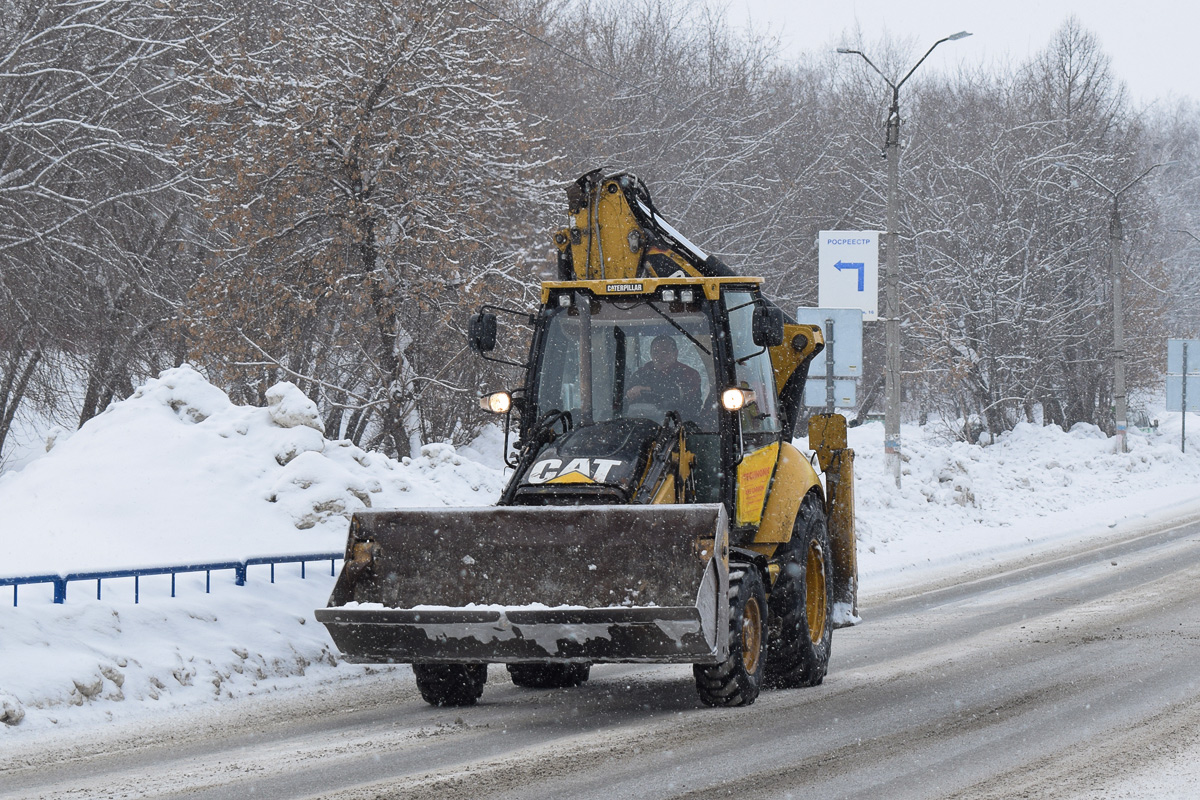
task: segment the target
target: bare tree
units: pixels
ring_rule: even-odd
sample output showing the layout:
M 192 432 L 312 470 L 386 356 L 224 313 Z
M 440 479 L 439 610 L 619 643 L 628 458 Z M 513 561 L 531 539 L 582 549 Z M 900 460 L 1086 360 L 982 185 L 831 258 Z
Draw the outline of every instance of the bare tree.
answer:
M 43 410 L 63 409 L 60 368 L 76 370 L 88 384 L 78 418 L 83 422 L 113 397 L 127 393 L 133 376 L 148 366 L 142 356 L 163 347 L 161 339 L 151 342 L 145 331 L 164 315 L 158 294 L 171 265 L 147 247 L 170 218 L 174 195 L 183 178 L 168 152 L 171 104 L 180 96 L 181 78 L 172 67 L 175 60 L 196 37 L 205 16 L 186 1 L 169 7 L 151 0 L 85 0 L 77 2 L 7 2 L 0 24 L 0 347 L 5 348 L 0 361 L 0 445 L 29 391 L 38 387 Z
M 973 437 L 970 419 L 992 433 L 1003 432 L 1041 406 L 1047 419 L 1068 427 L 1080 421 L 1111 426 L 1111 326 L 1109 225 L 1111 200 L 1078 176 L 1081 169 L 1116 184 L 1136 169 L 1142 148 L 1140 125 L 1128 109 L 1096 39 L 1069 18 L 1048 48 L 1014 75 L 964 73 L 947 82 L 925 84 L 916 113 L 928 107 L 937 119 L 919 127 L 923 136 L 909 157 L 913 188 L 906 202 L 919 268 L 906 273 L 906 296 L 914 299 L 908 332 L 917 360 L 910 363 L 932 403 L 965 420 L 964 436 Z M 1135 290 L 1129 295 L 1131 334 L 1145 339 L 1155 334 L 1158 310 Z M 1125 215 L 1133 231 L 1152 222 L 1150 209 L 1136 197 L 1126 198 Z
M 521 267 L 522 230 L 496 224 L 536 209 L 541 191 L 526 177 L 539 168 L 535 137 L 523 128 L 505 85 L 504 65 L 519 61 L 509 37 L 469 3 L 427 0 L 332 4 L 300 1 L 277 8 L 266 41 L 252 50 L 232 47 L 205 79 L 197 122 L 188 133 L 194 156 L 206 168 L 208 213 L 225 240 L 212 271 L 193 291 L 191 312 L 201 357 L 220 357 L 229 378 L 263 388 L 267 375 L 296 379 L 330 408 L 331 430 L 405 456 L 423 441 L 466 435 L 448 402 L 473 394 L 476 365 L 464 359 L 465 338 L 447 339 L 448 330 L 462 326 L 467 307 L 483 298 L 523 291 L 529 273 Z

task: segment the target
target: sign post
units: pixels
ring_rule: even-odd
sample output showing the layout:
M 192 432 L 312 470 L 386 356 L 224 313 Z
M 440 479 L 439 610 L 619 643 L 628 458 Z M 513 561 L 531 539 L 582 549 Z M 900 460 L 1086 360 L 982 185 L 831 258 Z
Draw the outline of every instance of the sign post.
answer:
M 1169 339 L 1167 343 L 1166 411 L 1181 411 L 1181 451 L 1186 453 L 1186 423 L 1189 406 L 1189 394 L 1193 398 L 1190 405 L 1197 405 L 1197 399 L 1200 395 L 1200 340 Z

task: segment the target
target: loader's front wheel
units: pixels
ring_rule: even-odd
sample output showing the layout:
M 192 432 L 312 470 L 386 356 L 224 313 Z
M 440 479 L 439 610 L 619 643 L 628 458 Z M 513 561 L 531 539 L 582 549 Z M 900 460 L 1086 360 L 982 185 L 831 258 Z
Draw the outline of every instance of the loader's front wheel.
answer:
M 587 681 L 590 676 L 590 664 L 564 663 L 520 663 L 507 665 L 507 669 L 514 684 L 526 688 L 564 688 L 578 686 Z
M 766 683 L 773 688 L 789 688 L 819 685 L 826 674 L 831 651 L 832 611 L 830 588 L 832 577 L 832 559 L 825 515 L 818 497 L 810 495 L 803 503 L 790 541 L 781 560 L 780 571 L 771 594 L 770 608 L 772 616 L 771 639 L 768 645 L 766 663 Z
M 474 705 L 481 695 L 487 676 L 487 664 L 443 664 L 415 663 L 412 667 L 418 688 L 424 700 L 432 705 L 439 706 L 467 706 Z
M 697 689 L 702 701 L 711 706 L 739 706 L 752 704 L 758 696 L 763 679 L 767 608 L 764 585 L 756 568 L 751 565 L 731 565 L 730 582 L 729 654 L 724 662 L 714 665 L 693 665 Z

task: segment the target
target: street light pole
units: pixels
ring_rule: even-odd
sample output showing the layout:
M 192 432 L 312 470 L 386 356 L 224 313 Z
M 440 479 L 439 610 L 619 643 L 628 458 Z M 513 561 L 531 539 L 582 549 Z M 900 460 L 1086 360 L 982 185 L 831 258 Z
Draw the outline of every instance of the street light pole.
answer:
M 1127 391 L 1126 387 L 1123 297 L 1123 279 L 1124 271 L 1122 247 L 1123 237 L 1123 225 L 1120 212 L 1120 200 L 1122 195 L 1159 167 L 1169 166 L 1178 162 L 1172 161 L 1153 164 L 1132 180 L 1120 188 L 1114 190 L 1089 173 L 1067 164 L 1059 165 L 1090 180 L 1106 193 L 1112 199 L 1112 210 L 1109 229 L 1110 241 L 1110 254 L 1113 307 L 1113 393 L 1115 422 L 1116 450 L 1119 454 L 1128 452 L 1127 439 Z
M 897 489 L 901 487 L 901 464 L 900 411 L 901 381 L 899 281 L 898 254 L 898 236 L 900 137 L 899 90 L 939 44 L 972 35 L 963 30 L 935 42 L 899 82 L 893 82 L 861 51 L 848 48 L 836 48 L 839 54 L 858 54 L 892 89 L 892 98 L 887 121 L 884 153 L 887 160 L 886 252 L 885 267 L 885 453 L 887 469 L 893 474 Z
M 884 439 L 886 468 L 894 477 L 896 488 L 900 490 L 902 469 L 900 426 L 901 378 L 898 242 L 900 136 L 899 85 L 893 87 L 893 99 L 888 118 L 885 151 L 887 162 L 886 248 L 885 271 L 885 435 Z
M 1113 206 L 1110 224 L 1110 243 L 1112 271 L 1113 320 L 1114 398 L 1117 453 L 1128 453 L 1126 440 L 1127 428 L 1127 395 L 1126 390 L 1123 307 L 1123 280 L 1124 268 L 1122 256 L 1123 229 L 1120 213 L 1120 193 L 1113 194 Z

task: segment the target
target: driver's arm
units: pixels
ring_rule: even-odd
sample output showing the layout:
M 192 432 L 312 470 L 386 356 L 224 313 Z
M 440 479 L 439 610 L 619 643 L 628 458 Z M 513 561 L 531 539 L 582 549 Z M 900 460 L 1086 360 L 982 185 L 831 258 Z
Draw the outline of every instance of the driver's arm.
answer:
M 632 376 L 630 388 L 625 393 L 626 400 L 635 401 L 644 398 L 649 395 L 652 395 L 654 391 L 648 376 L 645 370 L 640 369 Z

